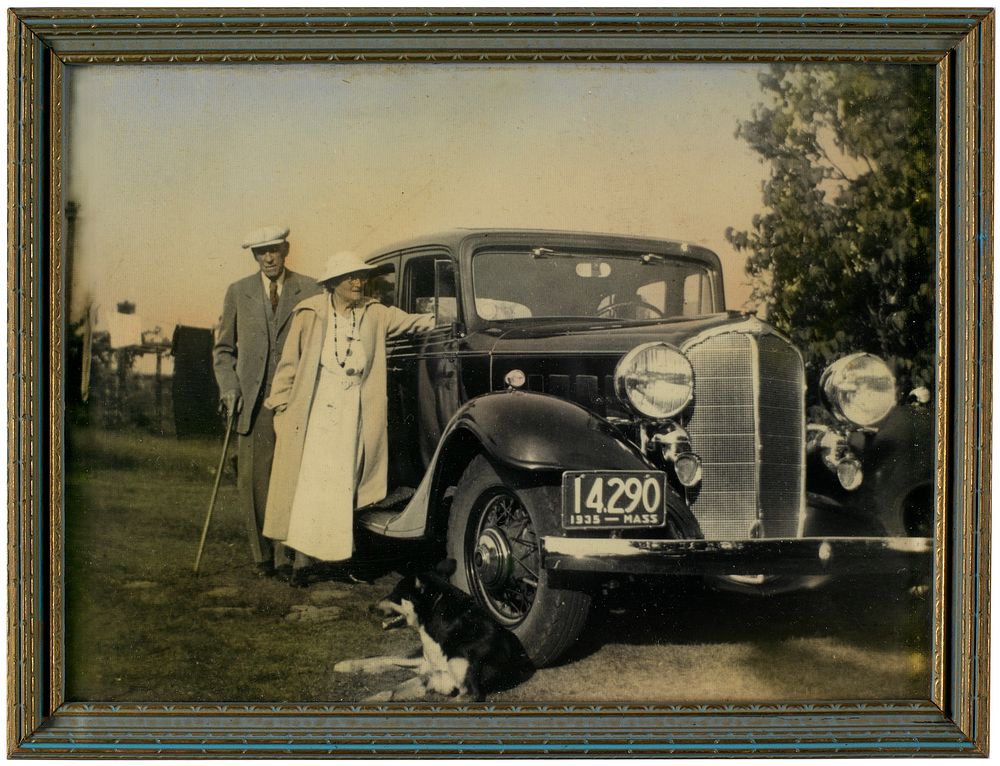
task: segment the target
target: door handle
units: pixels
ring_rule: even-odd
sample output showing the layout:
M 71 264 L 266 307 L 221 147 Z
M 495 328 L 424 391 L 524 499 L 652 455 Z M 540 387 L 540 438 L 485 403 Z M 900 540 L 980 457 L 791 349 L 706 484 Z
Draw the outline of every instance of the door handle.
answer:
M 390 366 L 386 369 L 391 372 L 402 372 L 403 368 L 402 367 L 394 366 Z

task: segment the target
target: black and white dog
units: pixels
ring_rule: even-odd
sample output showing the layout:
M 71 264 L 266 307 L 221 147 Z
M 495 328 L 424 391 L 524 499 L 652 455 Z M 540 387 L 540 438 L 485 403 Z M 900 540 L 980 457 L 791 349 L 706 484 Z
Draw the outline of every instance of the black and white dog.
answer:
M 486 692 L 514 686 L 530 676 L 534 669 L 520 642 L 512 632 L 494 622 L 472 597 L 449 583 L 447 579 L 456 569 L 454 559 L 445 559 L 432 572 L 404 576 L 389 595 L 375 605 L 376 611 L 394 618 L 382 623 L 386 628 L 405 623 L 418 631 L 422 646 L 422 657 L 378 657 L 338 662 L 334 671 L 377 673 L 400 668 L 414 668 L 417 674 L 391 690 L 371 696 L 365 701 L 383 701 L 422 698 L 429 692 L 482 702 Z

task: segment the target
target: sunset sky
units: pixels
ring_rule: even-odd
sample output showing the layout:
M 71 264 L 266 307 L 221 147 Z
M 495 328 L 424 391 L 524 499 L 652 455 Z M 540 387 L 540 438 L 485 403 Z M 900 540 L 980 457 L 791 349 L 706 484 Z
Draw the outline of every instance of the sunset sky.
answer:
M 354 249 L 364 254 L 399 239 L 452 227 L 500 226 L 626 233 L 693 241 L 717 251 L 724 262 L 729 306 L 741 307 L 749 294 L 742 259 L 724 240 L 727 226 L 746 228 L 760 207 L 760 188 L 766 169 L 733 132 L 763 97 L 756 78 L 759 65 L 629 64 L 462 65 L 322 65 L 142 66 L 69 68 L 68 197 L 80 205 L 74 267 L 73 316 L 88 298 L 108 309 L 124 298 L 135 302 L 145 330 L 159 324 L 168 335 L 175 324 L 209 326 L 218 320 L 226 285 L 256 269 L 250 254 L 239 247 L 246 231 L 275 222 L 291 226 L 289 268 L 314 276 L 335 250 Z

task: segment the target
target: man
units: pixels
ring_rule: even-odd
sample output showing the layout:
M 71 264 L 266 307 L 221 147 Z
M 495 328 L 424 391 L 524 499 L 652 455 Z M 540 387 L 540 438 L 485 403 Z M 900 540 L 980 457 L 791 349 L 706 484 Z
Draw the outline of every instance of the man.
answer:
M 272 411 L 261 406 L 268 394 L 287 334 L 291 311 L 297 303 L 323 291 L 312 278 L 291 272 L 284 267 L 290 248 L 288 240 L 289 227 L 269 226 L 251 233 L 242 243 L 243 249 L 250 249 L 258 267 L 257 272 L 230 285 L 226 292 L 220 326 L 213 351 L 214 369 L 222 403 L 228 413 L 233 413 L 238 440 L 238 486 L 240 507 L 245 516 L 253 559 L 261 575 L 274 574 L 274 557 L 284 552 L 274 550 L 271 541 L 262 535 L 265 508 L 275 443 Z

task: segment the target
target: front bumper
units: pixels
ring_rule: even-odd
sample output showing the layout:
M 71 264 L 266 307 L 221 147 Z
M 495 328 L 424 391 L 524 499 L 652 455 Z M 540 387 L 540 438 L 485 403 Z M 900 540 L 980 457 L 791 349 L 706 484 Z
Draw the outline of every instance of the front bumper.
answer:
M 931 538 L 905 537 L 835 537 L 787 539 L 758 539 L 735 541 L 625 539 L 619 538 L 576 538 L 545 536 L 542 540 L 543 567 L 553 571 L 653 575 L 697 574 L 702 575 L 804 575 L 905 572 L 931 573 L 933 542 Z

